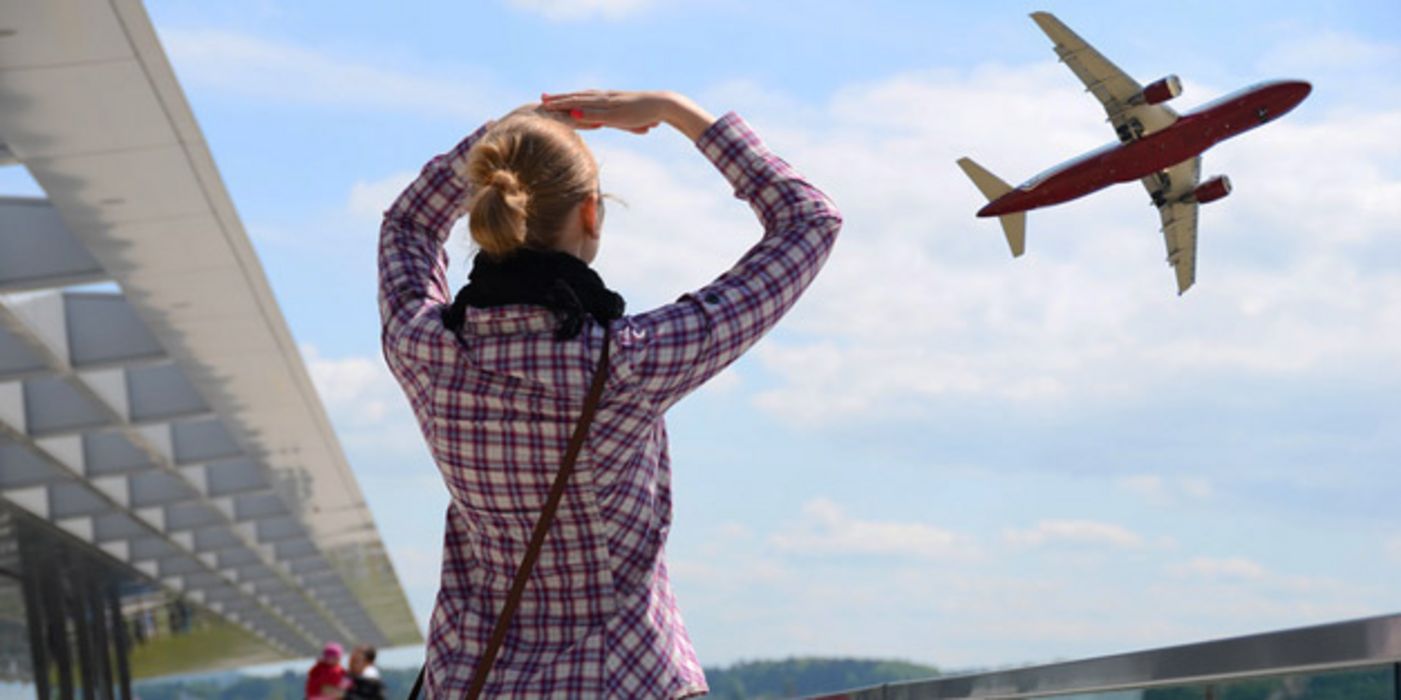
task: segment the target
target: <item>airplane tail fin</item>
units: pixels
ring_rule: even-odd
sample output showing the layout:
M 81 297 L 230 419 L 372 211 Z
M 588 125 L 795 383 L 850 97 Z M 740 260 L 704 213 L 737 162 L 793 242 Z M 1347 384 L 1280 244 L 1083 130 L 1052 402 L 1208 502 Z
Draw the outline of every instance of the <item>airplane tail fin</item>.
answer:
M 969 158 L 963 157 L 956 162 L 989 201 L 995 200 L 1013 189 L 1010 185 L 991 173 Z M 1022 256 L 1025 248 L 1026 212 L 1018 212 L 998 217 L 1012 253 L 1014 257 Z

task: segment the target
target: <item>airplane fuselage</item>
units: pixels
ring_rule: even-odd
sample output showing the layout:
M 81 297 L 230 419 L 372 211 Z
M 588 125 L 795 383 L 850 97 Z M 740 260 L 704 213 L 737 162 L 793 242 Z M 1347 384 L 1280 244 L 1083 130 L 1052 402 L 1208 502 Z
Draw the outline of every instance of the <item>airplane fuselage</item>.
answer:
M 1033 178 L 986 205 L 977 214 L 981 217 L 999 216 L 1040 208 L 1073 200 L 1117 183 L 1132 182 L 1198 156 L 1215 144 L 1273 120 L 1294 109 L 1312 90 L 1308 83 L 1299 81 L 1276 81 L 1255 85 L 1217 100 L 1181 117 L 1170 126 L 1127 143 L 1109 145 L 1057 166 Z

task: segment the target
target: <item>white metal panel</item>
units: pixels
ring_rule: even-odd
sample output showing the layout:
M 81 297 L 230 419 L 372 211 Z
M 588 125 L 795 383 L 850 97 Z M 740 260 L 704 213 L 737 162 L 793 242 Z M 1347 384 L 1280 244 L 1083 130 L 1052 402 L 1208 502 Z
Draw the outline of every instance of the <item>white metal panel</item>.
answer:
M 49 514 L 48 486 L 37 486 L 28 488 L 8 490 L 3 490 L 3 497 L 11 503 L 43 519 L 47 519 Z
M 128 389 L 124 371 L 118 367 L 100 370 L 92 370 L 78 373 L 78 377 L 105 405 L 109 409 L 124 420 L 130 420 L 130 405 Z
M 14 0 L 4 3 L 4 13 L 0 17 L 0 29 L 10 29 L 16 32 L 0 41 L 0 66 L 21 68 L 87 61 L 106 61 L 133 57 L 134 53 L 118 17 L 107 4 L 86 0 L 46 0 L 39 2 Z
M 107 151 L 51 157 L 26 159 L 25 164 L 59 211 L 68 227 L 85 243 L 105 234 L 106 226 L 126 222 L 207 214 L 208 208 L 204 193 L 180 144 L 132 151 Z M 108 270 L 113 269 L 98 251 L 93 251 Z M 9 137 L 6 130 L 0 137 Z
M 66 364 L 69 353 L 63 300 L 60 294 L 49 292 L 38 294 L 28 294 L 17 297 L 0 298 L 0 311 L 7 311 L 22 325 L 22 329 L 41 344 L 52 355 L 51 359 L 61 364 Z
M 84 241 L 86 247 L 102 260 L 105 268 L 113 274 L 126 278 L 123 287 L 130 290 L 129 284 L 140 284 L 145 277 L 158 278 L 168 271 L 188 272 L 221 267 L 204 262 L 230 255 L 228 244 L 219 234 L 219 224 L 212 214 L 205 212 L 173 218 L 131 221 L 107 226 L 101 238 L 89 238 Z
M 173 463 L 174 459 L 173 443 L 170 424 L 165 423 L 136 426 L 135 430 L 149 448 L 155 450 L 157 454 L 167 461 Z
M 0 382 L 0 422 L 9 427 L 16 432 L 22 434 L 27 432 L 22 382 Z
M 79 435 L 65 435 L 34 439 L 35 445 L 52 458 L 65 466 L 76 476 L 82 476 L 87 473 L 86 460 L 83 444 L 83 437 Z
M 123 540 L 101 543 L 99 547 L 115 558 L 121 561 L 129 562 L 129 546 L 127 542 Z
M 139 63 L 128 61 L 74 64 L 30 69 L 0 68 L 0 94 L 27 95 L 42 91 L 44 100 L 0 100 L 0 122 L 37 121 L 45 125 L 43 130 L 6 130 L 6 144 L 24 160 L 80 153 L 146 148 L 177 143 L 175 133 L 165 118 L 159 100 L 147 87 L 146 77 Z
M 93 538 L 92 519 L 89 517 L 79 517 L 59 519 L 56 524 L 61 528 L 78 538 L 87 542 L 91 542 Z
M 127 477 L 118 475 L 98 478 L 89 481 L 95 488 L 102 492 L 122 506 L 129 508 L 131 504 L 129 481 Z

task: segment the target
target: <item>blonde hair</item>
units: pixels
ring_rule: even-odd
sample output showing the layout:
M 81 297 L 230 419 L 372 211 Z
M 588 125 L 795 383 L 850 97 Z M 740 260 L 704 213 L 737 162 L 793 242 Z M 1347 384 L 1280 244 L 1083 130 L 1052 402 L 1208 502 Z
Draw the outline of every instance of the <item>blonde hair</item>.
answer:
M 466 168 L 467 179 L 476 189 L 469 211 L 469 230 L 474 241 L 487 254 L 501 258 L 524 246 L 549 250 L 573 207 L 597 191 L 597 164 L 576 131 L 561 122 L 535 115 L 515 115 L 493 125 L 468 154 Z

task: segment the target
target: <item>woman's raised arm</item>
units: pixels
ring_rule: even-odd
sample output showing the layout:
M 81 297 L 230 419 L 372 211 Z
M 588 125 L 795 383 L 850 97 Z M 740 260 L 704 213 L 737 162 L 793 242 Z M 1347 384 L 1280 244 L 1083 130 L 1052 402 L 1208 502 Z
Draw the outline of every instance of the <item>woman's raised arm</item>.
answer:
M 447 152 L 431 159 L 422 169 L 420 174 L 396 199 L 384 215 L 379 243 L 379 300 L 382 322 L 382 342 L 384 353 L 391 366 L 400 361 L 436 364 L 452 362 L 456 355 L 456 339 L 440 320 L 442 307 L 451 303 L 453 295 L 446 278 L 448 258 L 443 246 L 455 222 L 466 212 L 472 194 L 467 179 L 459 175 L 471 148 L 487 130 L 485 124 Z
M 663 410 L 733 362 L 779 321 L 813 279 L 827 257 L 841 224 L 840 214 L 830 199 L 764 146 L 747 124 L 733 112 L 716 121 L 691 101 L 672 92 L 630 93 L 592 91 L 545 97 L 543 109 L 568 112 L 574 120 L 588 126 L 605 126 L 637 130 L 665 122 L 688 136 L 734 188 L 736 197 L 749 203 L 764 227 L 764 237 L 729 270 L 710 284 L 672 304 L 625 319 L 626 327 L 616 329 L 618 345 L 626 351 L 642 386 Z

